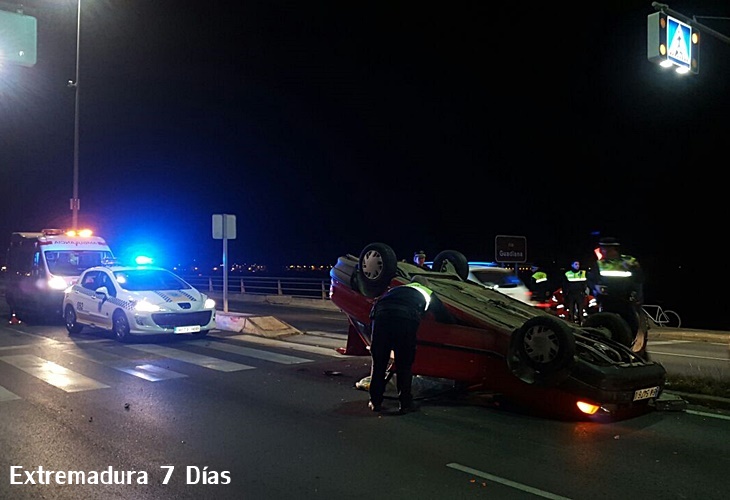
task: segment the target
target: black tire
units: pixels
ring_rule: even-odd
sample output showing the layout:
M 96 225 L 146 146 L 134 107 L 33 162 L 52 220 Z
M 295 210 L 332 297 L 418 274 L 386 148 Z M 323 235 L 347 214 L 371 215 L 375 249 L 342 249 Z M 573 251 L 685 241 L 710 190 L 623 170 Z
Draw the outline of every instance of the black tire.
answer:
M 83 328 L 83 325 L 79 324 L 77 320 L 77 316 L 74 309 L 71 305 L 67 305 L 64 314 L 64 319 L 67 330 L 69 334 L 77 334 L 81 332 Z
M 444 250 L 436 256 L 433 262 L 432 269 L 439 272 L 445 272 L 449 270 L 449 263 L 451 265 L 460 279 L 465 280 L 467 279 L 469 272 L 469 267 L 467 258 L 460 252 L 453 250 Z
M 364 247 L 358 259 L 358 270 L 357 270 L 359 290 L 362 294 L 369 298 L 373 298 L 381 295 L 389 286 L 392 280 L 396 276 L 397 270 L 397 258 L 395 253 L 389 245 L 382 243 L 372 243 Z
M 555 385 L 566 379 L 570 374 L 570 369 L 574 362 L 575 348 L 575 340 L 570 327 L 564 320 L 546 315 L 530 318 L 512 334 L 508 356 L 508 365 L 514 374 L 524 381 L 530 383 L 538 383 L 546 385 Z
M 617 313 L 605 312 L 598 312 L 587 317 L 584 321 L 582 326 L 586 328 L 596 328 L 609 338 L 627 347 L 631 347 L 633 342 L 633 335 L 627 322 Z
M 125 343 L 130 341 L 132 337 L 130 333 L 130 328 L 128 320 L 126 314 L 120 310 L 116 310 L 113 316 L 112 327 L 112 332 L 114 336 L 117 341 Z

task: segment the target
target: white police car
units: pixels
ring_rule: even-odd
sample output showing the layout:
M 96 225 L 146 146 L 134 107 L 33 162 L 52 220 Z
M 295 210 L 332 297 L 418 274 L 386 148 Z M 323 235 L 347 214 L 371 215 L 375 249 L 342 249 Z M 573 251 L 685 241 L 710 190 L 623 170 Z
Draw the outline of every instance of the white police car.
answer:
M 78 333 L 86 326 L 95 327 L 111 331 L 117 340 L 124 342 L 131 340 L 134 336 L 157 335 L 163 334 L 205 336 L 215 325 L 215 301 L 199 291 L 175 274 L 163 268 L 150 266 L 129 267 L 125 266 L 98 266 L 84 270 L 77 283 L 64 290 L 63 315 L 68 333 L 73 334 Z

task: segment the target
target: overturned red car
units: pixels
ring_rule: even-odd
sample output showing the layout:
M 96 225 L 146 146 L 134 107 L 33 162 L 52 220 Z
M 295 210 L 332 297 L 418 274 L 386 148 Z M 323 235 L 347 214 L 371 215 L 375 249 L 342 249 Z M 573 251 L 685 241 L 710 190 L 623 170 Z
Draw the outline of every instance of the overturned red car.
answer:
M 349 324 L 347 347 L 340 350 L 344 354 L 367 355 L 370 341 L 369 314 L 373 302 L 390 287 L 409 283 L 417 275 L 424 276 L 456 321 L 452 324 L 438 323 L 431 313 L 427 314 L 419 327 L 416 359 L 412 369 L 415 375 L 453 380 L 456 386 L 469 390 L 485 390 L 497 393 L 517 406 L 551 417 L 575 420 L 615 420 L 652 410 L 665 385 L 666 371 L 661 364 L 644 358 L 632 351 L 626 337 L 627 323 L 614 313 L 595 313 L 590 327 L 580 326 L 468 280 L 468 260 L 459 251 L 445 250 L 435 257 L 431 271 L 398 259 L 390 245 L 376 242 L 368 245 L 357 255 L 347 254 L 340 257 L 331 271 L 330 299 L 348 316 Z

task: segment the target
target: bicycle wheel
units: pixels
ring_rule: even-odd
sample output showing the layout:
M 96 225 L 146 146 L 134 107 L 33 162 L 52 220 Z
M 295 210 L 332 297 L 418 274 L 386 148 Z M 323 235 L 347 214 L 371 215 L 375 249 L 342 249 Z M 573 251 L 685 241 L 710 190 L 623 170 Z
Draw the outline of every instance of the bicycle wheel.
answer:
M 681 320 L 679 314 L 671 310 L 662 310 L 658 315 L 658 322 L 661 326 L 673 328 L 679 328 L 681 324 Z

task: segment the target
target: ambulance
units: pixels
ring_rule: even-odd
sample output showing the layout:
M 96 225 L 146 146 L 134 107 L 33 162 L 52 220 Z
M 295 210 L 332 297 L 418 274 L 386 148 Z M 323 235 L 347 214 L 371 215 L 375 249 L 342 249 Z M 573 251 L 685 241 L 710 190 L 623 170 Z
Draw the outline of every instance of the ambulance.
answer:
M 74 284 L 85 269 L 104 264 L 114 259 L 114 255 L 104 239 L 93 235 L 90 230 L 66 231 L 59 229 L 44 229 L 39 232 L 12 232 L 9 249 L 7 253 L 6 270 L 7 279 L 6 300 L 13 315 L 31 314 L 42 317 L 61 316 L 64 293 L 65 289 Z

